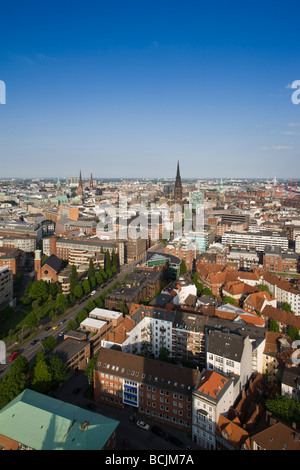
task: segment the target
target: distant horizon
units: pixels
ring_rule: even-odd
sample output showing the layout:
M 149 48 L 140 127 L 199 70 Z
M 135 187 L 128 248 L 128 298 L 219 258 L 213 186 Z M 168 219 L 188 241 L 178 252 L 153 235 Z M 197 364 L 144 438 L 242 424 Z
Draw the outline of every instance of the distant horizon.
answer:
M 210 176 L 208 177 L 181 177 L 181 181 L 195 181 L 195 182 L 204 180 L 233 181 L 264 181 L 273 182 L 274 177 L 243 177 L 243 176 L 231 178 L 227 177 Z M 106 181 L 104 180 L 113 181 L 126 180 L 130 181 L 145 180 L 143 181 L 161 180 L 173 182 L 175 178 L 159 176 L 161 177 L 148 177 L 144 176 L 136 177 L 100 177 L 93 174 L 93 181 L 101 180 Z M 0 177 L 0 181 L 15 180 L 42 180 L 57 181 L 58 179 L 61 181 L 66 179 L 79 178 L 78 176 L 37 176 L 27 177 L 9 176 L 7 177 Z M 300 178 L 290 177 L 276 177 L 277 182 L 281 181 L 285 181 L 289 182 L 292 180 L 295 184 L 295 182 L 300 181 Z M 89 181 L 90 175 L 86 177 L 82 174 L 82 181 Z

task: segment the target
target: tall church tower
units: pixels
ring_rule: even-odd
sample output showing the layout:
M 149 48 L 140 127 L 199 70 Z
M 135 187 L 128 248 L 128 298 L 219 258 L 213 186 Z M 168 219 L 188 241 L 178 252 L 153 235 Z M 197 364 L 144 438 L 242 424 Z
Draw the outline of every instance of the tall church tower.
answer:
M 94 187 L 92 174 L 91 172 L 90 181 L 90 191 L 92 192 L 94 189 Z
M 175 203 L 182 204 L 182 185 L 181 181 L 179 165 L 179 161 L 178 160 L 177 167 L 177 171 L 174 189 L 174 199 Z
M 83 188 L 82 179 L 81 171 L 80 170 L 79 183 L 77 193 L 78 196 L 82 196 L 83 192 Z

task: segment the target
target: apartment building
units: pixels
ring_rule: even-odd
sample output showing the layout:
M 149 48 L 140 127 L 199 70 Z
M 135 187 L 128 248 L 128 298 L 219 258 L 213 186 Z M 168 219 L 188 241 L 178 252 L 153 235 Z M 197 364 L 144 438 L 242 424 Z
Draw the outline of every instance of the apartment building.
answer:
M 262 282 L 268 286 L 273 296 L 276 297 L 278 304 L 286 302 L 290 304 L 292 310 L 296 315 L 300 315 L 300 292 L 299 287 L 295 286 L 288 281 L 265 271 L 261 274 L 262 278 Z
M 32 252 L 34 252 L 37 246 L 37 241 L 36 237 L 32 236 L 0 236 L 0 246 L 3 247 L 11 248 L 15 249 L 19 249 L 27 253 Z
M 35 238 L 38 243 L 43 235 L 42 225 L 38 223 L 34 223 L 18 222 L 10 221 L 6 222 L 2 221 L 0 224 L 0 236 L 7 237 L 31 237 Z
M 107 251 L 111 254 L 114 250 L 118 257 L 119 264 L 123 265 L 125 261 L 124 254 L 125 256 L 125 247 L 124 249 L 125 242 L 117 242 L 101 240 L 96 237 L 82 237 L 72 238 L 51 236 L 45 243 L 46 253 L 54 254 L 61 259 L 68 260 L 77 253 L 82 254 L 83 252 L 92 253 L 97 257 L 100 254 Z
M 4 247 L 0 247 L 0 266 L 3 267 L 10 267 L 13 272 L 14 277 L 18 274 L 19 274 L 24 263 L 24 253 L 22 250 L 13 248 Z
M 192 408 L 193 412 L 192 423 L 192 440 L 206 450 L 212 450 L 216 449 L 216 430 L 220 414 L 226 413 L 233 404 L 236 398 L 236 387 L 234 378 L 226 376 L 216 371 L 203 369 L 199 382 L 193 391 L 192 396 Z
M 247 383 L 253 371 L 252 368 L 252 345 L 249 336 L 242 336 L 234 333 L 214 330 L 210 329 L 207 333 L 206 344 L 206 366 L 207 370 L 214 370 L 228 376 L 232 376 L 239 377 L 239 393 L 241 390 L 242 386 Z
M 200 373 L 197 369 L 182 367 L 176 365 L 122 352 L 114 349 L 101 348 L 97 357 L 97 361 L 94 371 L 94 396 L 96 401 L 124 409 L 129 408 L 146 418 L 147 417 L 156 421 L 170 425 L 186 431 L 191 431 L 192 419 L 192 390 L 199 381 Z
M 159 271 L 137 271 L 136 273 L 132 273 L 124 282 L 105 297 L 105 308 L 112 310 L 120 310 L 122 303 L 129 309 L 133 303 L 139 303 L 144 300 L 152 299 L 161 288 L 163 279 L 163 273 Z
M 280 247 L 276 247 L 272 246 L 273 247 L 266 247 L 263 257 L 263 265 L 264 269 L 274 272 L 285 272 L 296 273 L 298 269 L 298 255 L 292 252 L 286 252 L 282 251 Z
M 0 267 L 0 310 L 1 310 L 7 306 L 8 306 L 11 301 L 12 303 L 13 297 L 13 272 L 9 267 L 3 266 L 4 267 Z
M 189 239 L 182 237 L 168 242 L 164 249 L 164 253 L 166 253 L 178 257 L 180 260 L 185 262 L 188 271 L 192 269 L 197 256 L 198 250 L 196 244 Z
M 252 232 L 248 231 L 240 232 L 236 232 L 232 231 L 230 232 L 225 232 L 222 236 L 222 244 L 233 246 L 245 246 L 248 248 L 254 248 L 258 251 L 265 251 L 265 246 L 275 246 L 279 247 L 284 250 L 288 250 L 288 238 L 286 232 L 272 232 L 268 231 Z
M 154 357 L 158 358 L 162 347 L 168 350 L 171 358 L 172 352 L 172 324 L 174 315 L 170 312 L 152 307 L 136 306 L 136 307 L 130 317 L 137 325 L 131 330 L 130 335 L 122 344 L 122 351 L 133 354 L 153 354 Z

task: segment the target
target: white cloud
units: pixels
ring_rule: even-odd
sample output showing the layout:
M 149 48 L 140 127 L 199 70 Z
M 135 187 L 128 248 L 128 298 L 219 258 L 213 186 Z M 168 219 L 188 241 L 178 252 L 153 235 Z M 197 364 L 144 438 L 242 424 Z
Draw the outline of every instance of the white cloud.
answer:
M 288 131 L 283 131 L 282 134 L 287 135 L 300 135 L 300 132 Z
M 294 147 L 286 146 L 282 146 L 283 145 L 279 146 L 264 146 L 260 148 L 263 150 L 294 150 Z
M 292 122 L 287 125 L 290 127 L 299 127 L 300 125 L 300 123 Z

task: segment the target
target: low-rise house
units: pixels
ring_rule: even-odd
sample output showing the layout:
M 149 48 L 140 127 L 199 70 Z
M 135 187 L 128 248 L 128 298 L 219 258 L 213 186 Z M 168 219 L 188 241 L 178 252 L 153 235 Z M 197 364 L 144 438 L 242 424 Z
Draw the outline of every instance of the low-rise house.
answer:
M 264 429 L 251 436 L 251 450 L 285 450 L 300 451 L 300 435 L 299 431 L 295 428 L 288 425 L 278 420 L 267 412 L 266 415 L 266 423 Z
M 295 315 L 290 312 L 286 312 L 285 310 L 268 305 L 266 305 L 261 312 L 261 316 L 265 321 L 268 326 L 271 320 L 275 320 L 279 327 L 281 333 L 286 333 L 289 328 L 293 327 L 297 328 L 298 332 L 300 332 L 300 317 Z
M 243 309 L 249 312 L 255 311 L 258 312 L 262 312 L 265 307 L 267 306 L 271 306 L 275 308 L 277 307 L 277 301 L 275 297 L 271 294 L 270 294 L 266 291 L 261 291 L 253 293 L 252 293 L 248 295 L 243 304 Z

